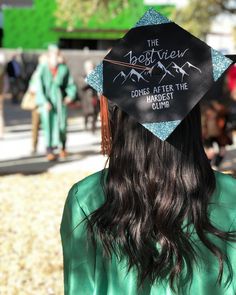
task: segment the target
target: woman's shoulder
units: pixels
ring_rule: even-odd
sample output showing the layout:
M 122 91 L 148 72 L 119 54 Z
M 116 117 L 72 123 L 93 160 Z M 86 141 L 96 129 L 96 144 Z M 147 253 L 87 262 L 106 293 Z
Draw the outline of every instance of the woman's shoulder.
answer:
M 216 190 L 213 197 L 211 204 L 211 218 L 217 226 L 223 230 L 227 231 L 231 228 L 235 229 L 236 211 L 236 179 L 229 175 L 219 172 L 215 172 L 216 182 Z
M 68 195 L 67 202 L 72 202 L 76 201 L 81 208 L 87 213 L 85 214 L 89 214 L 101 206 L 104 201 L 104 195 L 102 186 L 101 181 L 102 183 L 102 177 L 106 171 L 105 169 L 88 176 L 74 184 L 70 190 Z
M 215 173 L 217 189 L 219 191 L 220 197 L 220 202 L 231 202 L 236 204 L 236 179 L 231 176 L 231 175 L 215 171 Z

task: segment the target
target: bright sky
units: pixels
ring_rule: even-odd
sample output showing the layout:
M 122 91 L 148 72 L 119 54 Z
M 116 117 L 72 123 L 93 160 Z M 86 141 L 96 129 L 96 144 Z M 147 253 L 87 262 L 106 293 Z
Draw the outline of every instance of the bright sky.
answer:
M 183 6 L 187 4 L 188 0 L 144 0 L 144 4 L 151 5 L 166 4 L 175 4 L 177 6 Z

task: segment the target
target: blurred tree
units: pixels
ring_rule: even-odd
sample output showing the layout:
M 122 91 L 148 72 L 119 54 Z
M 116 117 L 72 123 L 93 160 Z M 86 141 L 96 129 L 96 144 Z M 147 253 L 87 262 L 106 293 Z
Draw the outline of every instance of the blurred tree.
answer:
M 71 30 L 77 26 L 78 20 L 82 22 L 85 26 L 87 24 L 93 15 L 101 15 L 102 19 L 107 18 L 105 19 L 113 18 L 121 12 L 125 8 L 128 6 L 128 0 L 112 0 L 114 1 L 106 0 L 69 0 L 71 1 L 65 0 L 56 0 L 57 4 L 57 7 L 55 15 L 57 20 L 57 25 L 65 24 L 68 30 Z
M 226 12 L 224 13 L 236 14 L 236 0 L 206 0 L 202 1 L 196 0 L 189 0 L 187 5 L 174 11 L 172 18 L 175 22 L 182 26 L 196 36 L 200 38 L 205 39 L 206 36 L 210 29 L 211 23 L 214 18 L 221 13 Z
M 234 27 L 233 34 L 233 36 L 235 44 L 236 44 L 236 27 Z

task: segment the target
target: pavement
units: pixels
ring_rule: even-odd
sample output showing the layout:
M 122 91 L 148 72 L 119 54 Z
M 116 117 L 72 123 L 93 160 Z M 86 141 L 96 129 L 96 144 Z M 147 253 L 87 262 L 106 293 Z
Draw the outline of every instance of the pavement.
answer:
M 94 133 L 84 130 L 83 121 L 83 117 L 78 109 L 73 109 L 69 111 L 68 138 L 67 143 L 68 157 L 64 160 L 60 160 L 52 162 L 48 162 L 45 157 L 45 146 L 42 131 L 40 131 L 39 138 L 38 149 L 36 154 L 32 155 L 31 119 L 31 112 L 22 110 L 19 105 L 14 105 L 7 99 L 4 103 L 4 117 L 5 125 L 3 138 L 0 139 L 0 175 L 17 174 L 15 173 L 27 174 L 34 174 L 46 172 L 65 172 L 69 171 L 91 173 L 103 169 L 106 159 L 100 152 L 100 128 Z
M 31 154 L 32 149 L 31 126 L 31 112 L 23 111 L 19 105 L 12 105 L 9 99 L 6 99 L 4 103 L 4 118 L 5 122 L 4 135 L 0 142 L 0 175 L 4 175 L 20 173 L 25 175 L 47 172 L 79 172 L 92 173 L 104 168 L 106 157 L 102 156 L 100 152 L 100 127 L 94 134 L 90 131 L 84 130 L 83 121 L 83 117 L 78 109 L 71 109 L 69 112 L 68 137 L 67 147 L 69 154 L 65 160 L 60 160 L 52 162 L 48 162 L 45 157 L 45 149 L 42 131 L 40 131 L 39 138 L 38 151 L 36 155 Z M 236 171 L 236 138 L 234 138 L 234 145 L 227 147 L 227 153 L 219 169 L 225 171 L 231 170 Z

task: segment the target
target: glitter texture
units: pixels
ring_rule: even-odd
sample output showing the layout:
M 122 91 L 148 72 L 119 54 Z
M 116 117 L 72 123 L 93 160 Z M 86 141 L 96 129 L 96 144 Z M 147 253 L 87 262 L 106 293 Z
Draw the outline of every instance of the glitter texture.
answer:
M 135 27 L 145 26 L 150 25 L 155 25 L 168 23 L 172 22 L 169 19 L 164 16 L 160 14 L 152 8 L 148 10 L 143 16 L 136 24 Z
M 218 80 L 218 79 L 222 74 L 229 66 L 229 65 L 233 63 L 233 61 L 223 55 L 218 51 L 215 50 L 211 48 L 212 62 L 213 69 L 213 73 L 214 81 Z
M 99 94 L 103 93 L 103 63 L 99 63 L 92 72 L 87 76 L 85 80 L 87 84 L 88 84 L 96 90 Z
M 180 124 L 181 120 L 176 120 L 174 121 L 170 121 L 155 123 L 143 123 L 142 126 L 143 126 L 163 141 L 167 139 L 169 135 L 173 132 L 176 127 Z

